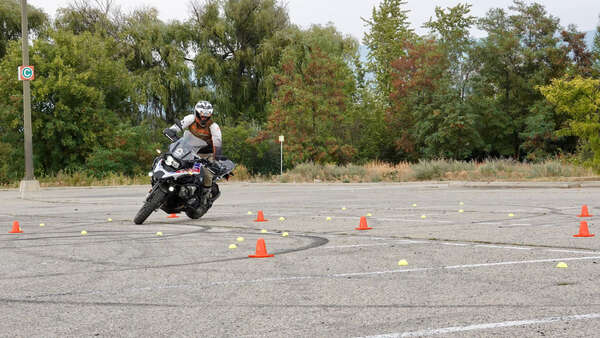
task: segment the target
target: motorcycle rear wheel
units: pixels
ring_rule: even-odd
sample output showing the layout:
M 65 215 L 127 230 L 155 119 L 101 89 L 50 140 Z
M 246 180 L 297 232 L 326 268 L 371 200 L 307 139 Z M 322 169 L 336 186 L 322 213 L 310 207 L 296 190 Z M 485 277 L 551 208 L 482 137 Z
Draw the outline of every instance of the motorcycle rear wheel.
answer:
M 198 219 L 202 217 L 208 210 L 209 209 L 205 206 L 202 206 L 202 207 L 192 210 L 186 210 L 185 212 L 187 216 L 191 219 Z

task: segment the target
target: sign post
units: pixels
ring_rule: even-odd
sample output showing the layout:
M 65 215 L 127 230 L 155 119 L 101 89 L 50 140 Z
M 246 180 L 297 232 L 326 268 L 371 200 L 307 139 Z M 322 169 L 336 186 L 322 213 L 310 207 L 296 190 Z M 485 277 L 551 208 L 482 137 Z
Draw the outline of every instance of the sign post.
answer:
M 39 191 L 40 187 L 39 182 L 34 179 L 33 161 L 32 140 L 31 102 L 30 95 L 30 82 L 34 77 L 34 67 L 29 65 L 28 44 L 28 32 L 27 9 L 27 0 L 21 0 L 21 17 L 22 39 L 22 50 L 23 66 L 19 67 L 19 80 L 23 80 L 23 98 L 24 120 L 25 175 L 24 179 L 20 182 L 20 190 L 21 198 L 25 198 L 25 193 Z
M 280 173 L 282 176 L 283 172 L 283 148 L 284 136 L 282 135 L 279 136 L 280 148 Z

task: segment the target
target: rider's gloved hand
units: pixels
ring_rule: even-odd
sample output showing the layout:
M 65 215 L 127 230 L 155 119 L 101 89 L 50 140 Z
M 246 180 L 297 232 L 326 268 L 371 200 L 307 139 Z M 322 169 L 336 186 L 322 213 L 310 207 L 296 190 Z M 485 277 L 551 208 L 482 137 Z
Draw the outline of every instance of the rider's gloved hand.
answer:
M 222 170 L 223 169 L 221 165 L 217 162 L 211 162 L 207 164 L 208 171 L 209 170 L 214 174 L 219 174 Z
M 169 128 L 166 128 L 163 132 L 163 134 L 173 140 L 177 138 L 177 132 Z

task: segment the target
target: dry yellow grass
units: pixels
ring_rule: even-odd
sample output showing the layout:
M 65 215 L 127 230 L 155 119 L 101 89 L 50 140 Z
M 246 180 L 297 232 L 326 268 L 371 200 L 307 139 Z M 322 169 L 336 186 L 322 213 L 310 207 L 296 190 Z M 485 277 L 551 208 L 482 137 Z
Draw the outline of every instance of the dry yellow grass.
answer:
M 541 163 L 531 164 L 508 160 L 492 160 L 481 162 L 470 162 L 447 160 L 432 160 L 415 163 L 405 162 L 394 164 L 378 161 L 373 161 L 361 166 L 352 165 L 340 166 L 314 164 L 310 163 L 300 165 L 288 171 L 281 176 L 274 176 L 272 180 L 280 182 L 357 182 L 404 182 L 429 180 L 446 181 L 450 180 L 461 181 L 533 181 L 546 180 L 550 181 L 565 180 L 575 177 L 592 177 L 596 174 L 591 169 L 557 161 L 548 161 Z

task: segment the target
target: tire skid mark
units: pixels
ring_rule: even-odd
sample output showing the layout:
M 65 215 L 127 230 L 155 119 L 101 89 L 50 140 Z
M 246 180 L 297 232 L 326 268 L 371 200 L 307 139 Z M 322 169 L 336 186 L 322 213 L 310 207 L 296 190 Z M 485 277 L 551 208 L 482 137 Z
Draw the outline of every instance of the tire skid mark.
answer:
M 560 249 L 569 250 L 579 250 L 583 253 L 598 253 L 598 250 L 585 247 L 569 246 L 558 246 L 538 244 L 504 242 L 500 242 L 479 240 L 469 240 L 457 239 L 421 237 L 377 234 L 373 236 L 360 233 L 350 233 L 335 230 L 337 231 L 325 231 L 321 232 L 315 231 L 307 231 L 295 232 L 296 237 L 301 234 L 309 236 L 320 236 L 339 237 L 363 239 L 376 240 L 406 240 L 420 242 L 418 241 L 437 243 L 447 245 L 457 245 L 455 246 L 480 244 L 487 245 L 512 246 L 518 248 Z M 223 228 L 232 229 L 240 231 L 255 231 L 259 233 L 260 229 L 251 227 L 236 226 L 214 225 L 215 228 Z M 272 235 L 283 231 L 278 230 L 270 234 Z M 268 233 L 260 235 L 270 235 Z
M 61 243 L 43 244 L 27 246 L 21 246 L 18 248 L 56 247 L 54 246 L 77 246 L 79 247 L 94 244 L 118 242 L 131 241 L 153 241 L 188 235 L 205 232 L 211 229 L 212 227 L 202 226 L 202 229 L 197 230 L 166 235 L 160 238 L 155 238 L 150 232 L 140 233 L 132 233 L 135 234 L 144 234 L 147 236 L 141 237 L 127 238 L 90 241 L 81 242 L 81 241 L 66 243 Z M 46 239 L 62 239 L 81 238 L 81 235 L 70 235 L 66 236 L 44 237 L 41 238 L 15 239 L 4 242 L 17 243 L 23 240 Z M 123 234 L 112 234 L 94 235 L 96 231 L 92 231 L 86 236 L 93 237 L 119 236 L 123 236 Z M 15 247 L 0 247 L 0 250 L 7 249 L 12 249 Z M 126 234 L 131 234 L 126 232 L 122 232 Z
M 571 308 L 600 306 L 598 303 L 584 304 L 481 304 L 377 304 L 277 304 L 257 303 L 255 304 L 210 304 L 211 307 L 236 308 L 318 308 L 341 309 L 405 309 L 440 309 L 444 308 L 453 309 L 475 309 L 498 308 L 563 308 L 567 307 Z M 60 301 L 11 298 L 0 298 L 0 304 L 22 304 L 45 305 L 64 305 L 87 306 L 126 307 L 143 307 L 178 308 L 204 308 L 206 304 L 177 304 L 110 302 L 70 301 L 64 300 Z
M 520 244 L 501 242 L 477 241 L 428 238 L 419 238 L 404 236 L 384 236 L 378 235 L 377 239 L 394 239 L 417 240 L 423 240 L 431 242 L 449 242 L 494 245 L 511 245 L 517 247 L 551 248 L 554 249 L 574 249 L 591 252 L 595 251 L 588 248 L 552 246 L 546 245 L 536 245 Z M 364 239 L 371 238 L 360 234 L 329 234 L 326 232 L 315 232 L 305 231 L 300 234 L 296 233 L 295 236 L 302 236 L 314 239 L 316 242 L 300 248 L 285 250 L 273 253 L 279 254 L 283 254 L 305 250 L 324 245 L 330 241 L 326 238 L 318 236 L 323 235 L 346 237 L 354 237 Z M 97 241 L 96 243 L 114 242 L 121 241 L 153 241 L 200 232 L 204 232 L 213 227 L 235 229 L 247 231 L 258 231 L 258 229 L 246 227 L 234 226 L 212 225 L 210 226 L 201 226 L 205 228 L 198 231 L 164 236 L 159 239 L 155 238 L 134 238 L 117 240 Z M 205 264 L 230 261 L 236 260 L 247 259 L 247 257 L 239 257 L 235 258 L 226 258 L 209 261 L 194 262 L 177 264 L 150 266 L 135 266 L 124 269 L 91 271 L 95 273 L 107 271 L 126 271 L 140 269 L 175 267 Z M 49 276 L 55 276 L 70 275 L 89 272 L 76 272 L 74 273 L 61 273 L 27 276 L 0 278 L 0 280 L 12 279 L 35 278 Z M 548 215 L 564 215 L 560 209 L 535 206 L 533 207 L 546 209 L 550 212 L 528 217 L 532 218 Z M 182 220 L 179 222 L 165 222 L 163 221 L 151 222 L 155 224 L 178 225 L 192 226 L 196 227 L 200 225 L 184 224 L 189 220 Z M 39 247 L 53 245 L 39 245 Z M 93 244 L 96 242 L 88 242 L 88 244 Z M 513 219 L 523 219 L 521 218 L 510 218 Z M 71 244 L 60 244 L 63 245 L 73 245 Z M 519 205 L 519 207 L 524 207 L 524 205 Z M 9 249 L 17 249 L 15 248 L 6 248 Z M 96 264 L 101 264 L 101 261 Z
M 41 254 L 38 252 L 30 252 L 24 249 L 36 248 L 42 246 L 30 246 L 26 247 L 16 247 L 10 248 L 14 251 L 17 251 L 22 254 L 30 257 L 43 258 L 73 263 L 86 263 L 117 268 L 118 267 L 133 268 L 137 267 L 135 265 L 118 263 L 116 262 L 101 261 L 92 259 L 87 259 L 77 258 L 72 256 L 68 257 L 49 254 Z M 130 238 L 128 239 L 113 240 L 89 242 L 82 242 L 82 245 L 64 244 L 73 247 L 80 248 L 87 245 L 97 243 L 130 241 L 134 242 L 140 238 Z M 130 247 L 126 246 L 119 246 L 117 253 L 112 255 L 109 257 L 103 257 L 109 259 L 113 257 L 120 257 Z M 208 228 L 191 232 L 170 235 L 164 237 L 174 237 L 188 234 L 192 234 L 206 231 Z
M 131 271 L 152 269 L 173 268 L 189 266 L 198 266 L 208 264 L 251 259 L 246 256 L 239 256 L 237 257 L 230 257 L 210 260 L 171 264 L 152 265 L 120 266 L 113 263 L 97 262 L 95 264 L 110 266 L 114 267 L 121 266 L 123 268 L 115 269 L 106 269 L 90 271 L 70 272 L 66 272 L 43 274 L 5 277 L 0 277 L 0 280 L 14 280 L 38 278 L 58 277 L 63 276 L 70 276 L 82 274 L 93 274 L 111 272 L 126 272 Z M 272 253 L 279 255 L 287 254 L 312 249 L 326 244 L 330 241 L 327 238 L 315 236 L 298 234 L 292 236 L 307 238 L 311 241 L 310 243 L 301 247 L 284 250 L 274 251 Z M 41 256 L 32 253 L 29 255 L 39 257 Z M 84 261 L 85 263 L 89 263 L 88 261 Z M 80 263 L 78 260 L 76 263 Z
M 146 303 L 136 303 L 114 302 L 89 302 L 67 301 L 52 301 L 40 300 L 22 299 L 18 299 L 0 298 L 0 306 L 2 303 L 7 304 L 23 304 L 46 305 L 63 305 L 86 306 L 92 306 L 121 307 L 151 307 L 172 308 L 176 308 L 191 307 L 191 306 L 176 304 L 168 304 Z M 203 305 L 197 305 L 196 307 L 205 306 Z
M 71 256 L 68 257 L 37 252 L 30 252 L 21 248 L 17 247 L 12 249 L 23 255 L 36 258 L 41 258 L 72 263 L 84 263 L 104 266 L 113 267 L 124 266 L 115 262 L 103 261 L 91 259 L 75 257 L 73 254 L 74 250 L 72 251 Z M 103 258 L 108 259 L 121 256 L 125 251 L 128 247 L 120 246 L 117 251 L 111 251 L 112 255 L 103 257 Z

